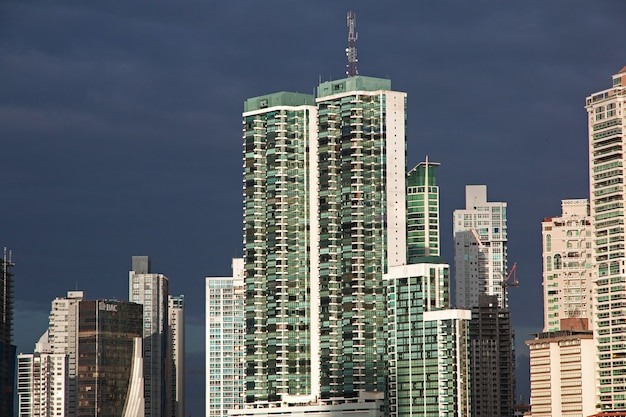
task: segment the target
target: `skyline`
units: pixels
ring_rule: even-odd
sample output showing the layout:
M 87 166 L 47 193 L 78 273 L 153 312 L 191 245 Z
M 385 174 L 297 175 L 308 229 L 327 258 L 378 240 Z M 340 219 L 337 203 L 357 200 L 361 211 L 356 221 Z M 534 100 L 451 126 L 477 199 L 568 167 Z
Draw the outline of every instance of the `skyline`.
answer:
M 241 230 L 241 115 L 245 98 L 286 90 L 310 93 L 319 80 L 341 79 L 345 75 L 347 36 L 345 13 L 352 7 L 357 17 L 359 74 L 392 79 L 392 89 L 408 93 L 408 168 L 428 158 L 437 162 L 441 201 L 442 255 L 453 264 L 452 211 L 463 207 L 465 184 L 487 184 L 490 200 L 508 203 L 509 264 L 518 263 L 520 285 L 508 294 L 518 345 L 542 327 L 541 248 L 541 219 L 560 214 L 561 199 L 588 198 L 587 122 L 584 97 L 603 88 L 626 62 L 617 39 L 621 13 L 626 7 L 619 3 L 588 4 L 562 1 L 508 5 L 487 2 L 450 8 L 440 4 L 418 5 L 403 1 L 391 11 L 371 0 L 352 4 L 289 4 L 271 0 L 252 13 L 236 4 L 208 4 L 192 1 L 182 4 L 137 1 L 132 4 L 52 4 L 6 2 L 0 8 L 0 114 L 0 142 L 5 157 L 0 169 L 4 193 L 0 213 L 0 245 L 13 250 L 16 308 L 15 339 L 19 351 L 28 353 L 45 329 L 51 301 L 73 289 L 84 290 L 87 298 L 113 297 L 124 300 L 132 255 L 149 255 L 156 271 L 170 277 L 171 293 L 186 295 L 188 370 L 204 372 L 204 277 L 229 275 L 231 259 L 242 255 Z M 523 310 L 530 300 L 536 300 L 536 310 Z M 189 409 L 195 416 L 203 405 Z

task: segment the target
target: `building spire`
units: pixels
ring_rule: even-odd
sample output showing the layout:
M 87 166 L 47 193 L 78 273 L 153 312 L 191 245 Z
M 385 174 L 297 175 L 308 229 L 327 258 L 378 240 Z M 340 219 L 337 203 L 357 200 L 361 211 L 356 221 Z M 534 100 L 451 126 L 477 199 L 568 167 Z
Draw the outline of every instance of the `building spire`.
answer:
M 346 74 L 350 77 L 358 75 L 357 62 L 357 50 L 355 46 L 355 43 L 358 37 L 358 33 L 355 30 L 356 20 L 354 11 L 349 11 L 347 14 L 347 25 L 349 29 L 348 38 L 348 48 L 346 48 L 346 55 L 348 59 L 347 70 Z

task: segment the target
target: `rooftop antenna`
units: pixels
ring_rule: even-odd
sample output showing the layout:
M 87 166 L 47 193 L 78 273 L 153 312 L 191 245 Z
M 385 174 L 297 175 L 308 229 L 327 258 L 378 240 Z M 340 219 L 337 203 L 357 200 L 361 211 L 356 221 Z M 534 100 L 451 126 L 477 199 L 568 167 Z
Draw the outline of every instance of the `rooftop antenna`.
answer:
M 355 43 L 358 38 L 358 33 L 355 32 L 356 19 L 354 11 L 348 11 L 347 16 L 347 25 L 349 29 L 348 40 L 348 48 L 346 48 L 346 55 L 348 59 L 347 72 L 348 77 L 352 77 L 358 75 L 357 62 L 357 50 L 355 46 Z

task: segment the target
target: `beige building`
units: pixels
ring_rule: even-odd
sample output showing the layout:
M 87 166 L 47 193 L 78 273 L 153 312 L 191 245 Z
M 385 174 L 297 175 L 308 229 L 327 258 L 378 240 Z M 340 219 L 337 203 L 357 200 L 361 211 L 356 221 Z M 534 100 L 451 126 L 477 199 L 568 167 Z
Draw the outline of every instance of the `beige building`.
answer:
M 544 323 L 544 332 L 552 332 L 566 329 L 561 329 L 561 319 L 570 318 L 580 318 L 591 319 L 592 287 L 592 254 L 591 219 L 589 215 L 589 204 L 587 199 L 570 199 L 562 201 L 562 216 L 545 218 L 542 224 L 543 258 Z
M 594 365 L 595 347 L 592 332 L 584 330 L 564 330 L 564 331 L 540 333 L 535 335 L 534 339 L 525 341 L 530 350 L 531 409 L 533 417 L 584 417 L 589 416 L 596 412 L 597 399 L 595 385 L 595 369 Z M 581 325 L 582 320 L 572 319 L 564 321 L 577 322 Z

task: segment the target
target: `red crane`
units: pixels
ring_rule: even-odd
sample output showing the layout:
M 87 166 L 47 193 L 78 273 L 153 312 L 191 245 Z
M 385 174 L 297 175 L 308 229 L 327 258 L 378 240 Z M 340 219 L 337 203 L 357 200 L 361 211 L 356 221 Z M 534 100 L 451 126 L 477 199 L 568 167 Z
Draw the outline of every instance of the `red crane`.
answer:
M 506 287 L 518 287 L 519 283 L 516 276 L 516 261 L 514 264 L 507 275 L 504 285 Z M 509 284 L 509 280 L 511 279 L 511 275 L 513 277 L 513 281 Z

